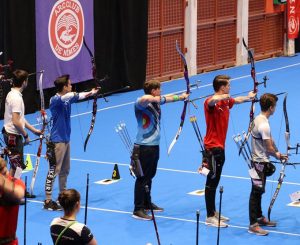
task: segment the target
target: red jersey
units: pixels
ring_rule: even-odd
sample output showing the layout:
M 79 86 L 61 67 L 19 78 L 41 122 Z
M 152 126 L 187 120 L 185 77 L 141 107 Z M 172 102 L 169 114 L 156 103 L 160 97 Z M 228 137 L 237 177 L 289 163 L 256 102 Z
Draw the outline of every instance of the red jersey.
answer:
M 0 201 L 1 199 L 0 206 L 0 221 L 1 219 L 0 226 L 0 240 L 1 242 L 1 238 L 7 238 L 14 237 L 16 232 L 18 219 L 19 205 L 20 204 L 14 203 L 10 203 L 9 201 L 5 202 L 5 194 L 3 194 L 0 190 Z M 14 179 L 13 177 L 9 176 L 7 177 L 16 184 L 14 185 L 17 186 L 21 186 L 25 189 L 25 185 L 22 181 L 18 179 Z M 15 240 L 7 244 L 10 245 L 16 245 L 18 244 L 18 240 L 16 238 Z M 3 200 L 4 204 L 1 204 Z
M 217 103 L 211 108 L 208 104 L 208 100 L 212 97 L 210 97 L 205 100 L 204 105 L 204 109 L 206 121 L 206 135 L 204 138 L 204 144 L 206 149 L 209 149 L 217 147 L 224 149 L 225 147 L 226 134 L 227 134 L 229 118 L 229 110 L 233 107 L 235 100 L 231 98 L 227 100 L 222 100 Z

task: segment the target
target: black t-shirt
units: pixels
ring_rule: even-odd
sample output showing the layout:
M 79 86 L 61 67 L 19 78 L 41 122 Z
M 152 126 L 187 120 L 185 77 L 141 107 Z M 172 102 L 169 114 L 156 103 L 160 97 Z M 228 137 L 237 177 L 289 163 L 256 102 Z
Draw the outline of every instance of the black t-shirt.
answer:
M 77 222 L 76 222 L 70 226 L 63 234 L 59 242 L 58 241 L 58 245 L 80 245 L 87 244 L 93 239 L 93 235 L 88 227 L 81 223 Z M 50 230 L 52 239 L 53 240 L 53 244 L 55 244 L 57 238 L 62 231 L 67 226 L 72 222 L 74 222 L 74 220 L 68 220 L 61 218 L 54 218 L 50 226 Z

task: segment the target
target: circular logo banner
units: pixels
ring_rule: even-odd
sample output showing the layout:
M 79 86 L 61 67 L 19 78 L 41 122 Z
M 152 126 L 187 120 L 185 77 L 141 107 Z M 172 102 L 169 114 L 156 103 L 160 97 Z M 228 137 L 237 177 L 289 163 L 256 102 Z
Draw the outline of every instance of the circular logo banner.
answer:
M 298 23 L 294 16 L 290 16 L 290 18 L 288 22 L 288 30 L 290 35 L 294 35 L 294 34 L 298 33 L 298 27 L 299 29 Z
M 84 29 L 84 16 L 82 6 L 78 0 L 58 0 L 54 5 L 51 12 L 49 20 L 48 33 L 49 41 L 51 48 L 53 52 L 57 58 L 64 61 L 68 61 L 73 59 L 77 56 L 81 49 L 83 43 Z

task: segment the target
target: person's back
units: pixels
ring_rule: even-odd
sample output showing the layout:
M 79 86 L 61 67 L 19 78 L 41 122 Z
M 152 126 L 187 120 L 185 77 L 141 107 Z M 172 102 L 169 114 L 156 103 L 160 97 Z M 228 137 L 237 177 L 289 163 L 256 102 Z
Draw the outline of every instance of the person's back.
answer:
M 89 228 L 83 224 L 76 221 L 76 215 L 80 209 L 80 196 L 79 192 L 74 189 L 68 189 L 70 190 L 65 190 L 60 193 L 58 199 L 61 206 L 63 207 L 64 213 L 63 217 L 55 218 L 52 220 L 50 227 L 51 236 L 53 241 L 53 244 L 58 245 L 82 245 L 86 244 L 91 245 L 97 245 L 97 242 L 94 237 Z
M 68 227 L 62 235 L 57 245 L 75 245 L 90 244 L 89 242 L 93 239 L 93 235 L 89 229 L 83 224 L 73 220 L 69 220 L 59 217 L 61 218 L 56 218 L 52 220 L 50 231 L 51 229 L 51 234 L 53 241 L 53 242 L 57 240 L 57 238 L 66 227 Z

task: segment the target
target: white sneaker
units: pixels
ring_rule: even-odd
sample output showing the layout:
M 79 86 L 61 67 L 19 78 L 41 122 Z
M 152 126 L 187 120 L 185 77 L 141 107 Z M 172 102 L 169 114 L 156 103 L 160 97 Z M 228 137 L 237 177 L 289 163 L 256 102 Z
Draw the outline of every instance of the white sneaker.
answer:
M 219 220 L 214 216 L 210 217 L 207 217 L 205 223 L 207 225 L 217 227 L 224 228 L 229 227 L 227 226 L 229 225 L 224 222 L 220 220 L 220 226 L 219 224 Z
M 221 218 L 221 222 L 222 221 L 228 222 L 230 219 L 228 217 L 221 215 L 220 220 Z M 219 218 L 219 212 L 215 211 L 215 215 L 214 215 L 218 220 Z

